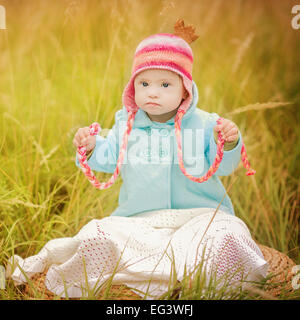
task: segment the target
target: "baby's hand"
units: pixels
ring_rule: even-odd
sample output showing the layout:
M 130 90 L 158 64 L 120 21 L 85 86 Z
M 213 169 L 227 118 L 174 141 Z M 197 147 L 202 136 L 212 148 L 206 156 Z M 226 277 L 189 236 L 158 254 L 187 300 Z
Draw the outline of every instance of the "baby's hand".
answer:
M 96 144 L 96 137 L 91 135 L 90 136 L 90 131 L 89 127 L 85 127 L 83 128 L 79 128 L 75 135 L 74 140 L 73 138 L 73 143 L 76 148 L 80 146 L 85 146 L 87 151 L 88 152 L 94 149 L 94 148 Z
M 233 122 L 227 119 L 223 119 L 222 123 L 220 125 L 216 125 L 214 128 L 214 131 L 217 132 L 221 130 L 222 133 L 226 142 L 230 142 L 235 141 L 238 137 L 238 132 L 239 134 L 238 127 Z

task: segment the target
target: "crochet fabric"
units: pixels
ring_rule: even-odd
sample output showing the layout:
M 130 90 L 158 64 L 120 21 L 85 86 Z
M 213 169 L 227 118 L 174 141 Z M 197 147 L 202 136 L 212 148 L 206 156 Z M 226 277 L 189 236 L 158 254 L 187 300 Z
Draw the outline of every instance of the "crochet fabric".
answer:
M 268 265 L 259 248 L 253 240 L 245 223 L 237 217 L 224 212 L 218 211 L 210 225 L 209 224 L 214 214 L 214 209 L 208 208 L 197 208 L 193 209 L 172 209 L 151 211 L 130 217 L 110 216 L 99 220 L 95 219 L 86 224 L 74 237 L 54 239 L 48 242 L 38 254 L 24 259 L 16 255 L 10 258 L 9 264 L 17 262 L 30 278 L 37 273 L 48 270 L 45 282 L 47 289 L 56 294 L 65 297 L 66 289 L 69 297 L 81 297 L 85 294 L 86 280 L 90 288 L 97 288 L 111 277 L 118 260 L 122 256 L 111 284 L 124 284 L 148 294 L 147 300 L 156 299 L 162 294 L 168 291 L 168 287 L 173 261 L 177 275 L 177 279 L 181 282 L 186 266 L 186 273 L 192 272 L 201 261 L 205 261 L 207 280 L 214 269 L 219 280 L 225 273 L 232 276 L 229 285 L 234 286 L 239 280 L 258 281 L 267 276 Z M 11 275 L 16 285 L 25 283 L 26 279 L 20 269 L 16 267 Z M 144 295 L 133 289 L 131 290 L 144 297 Z M 85 270 L 87 277 L 85 280 Z M 64 287 L 63 278 L 66 286 Z

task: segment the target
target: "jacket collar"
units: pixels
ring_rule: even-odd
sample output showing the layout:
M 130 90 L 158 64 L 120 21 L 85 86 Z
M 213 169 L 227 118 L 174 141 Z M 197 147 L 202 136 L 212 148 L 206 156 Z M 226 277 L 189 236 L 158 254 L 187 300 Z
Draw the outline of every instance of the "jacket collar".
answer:
M 147 115 L 144 110 L 143 110 L 139 108 L 139 109 L 136 114 L 134 121 L 133 128 L 137 128 L 148 127 L 159 126 L 159 124 L 157 125 L 156 122 L 152 122 Z M 193 98 L 191 104 L 187 111 L 184 115 L 182 119 L 182 121 L 184 121 L 191 117 L 195 111 L 198 101 L 198 90 L 196 85 L 194 81 L 193 82 L 193 88 L 192 86 Z M 173 125 L 174 125 L 175 115 L 164 124 Z M 123 114 L 125 119 L 127 119 L 128 114 L 125 106 L 123 106 Z

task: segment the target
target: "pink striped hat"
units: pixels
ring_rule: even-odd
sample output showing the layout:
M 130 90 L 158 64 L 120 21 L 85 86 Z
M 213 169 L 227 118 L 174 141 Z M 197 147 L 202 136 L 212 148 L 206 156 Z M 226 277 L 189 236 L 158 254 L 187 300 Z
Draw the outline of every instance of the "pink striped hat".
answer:
M 192 50 L 188 43 L 182 38 L 176 35 L 167 33 L 161 33 L 152 35 L 143 40 L 137 47 L 134 56 L 131 78 L 124 90 L 122 98 L 124 105 L 129 113 L 138 111 L 138 107 L 135 102 L 135 97 L 134 80 L 138 73 L 148 69 L 163 69 L 175 72 L 180 75 L 183 81 L 183 84 L 189 96 L 183 101 L 178 110 L 178 112 L 185 112 L 188 108 L 192 100 L 192 78 L 193 56 Z

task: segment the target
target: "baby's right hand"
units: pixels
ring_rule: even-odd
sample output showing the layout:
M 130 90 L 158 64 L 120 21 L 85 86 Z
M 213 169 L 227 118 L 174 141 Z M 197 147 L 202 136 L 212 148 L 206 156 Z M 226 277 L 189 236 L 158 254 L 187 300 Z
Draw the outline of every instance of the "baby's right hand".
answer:
M 85 127 L 83 128 L 79 128 L 76 133 L 74 137 L 73 142 L 74 146 L 77 148 L 80 146 L 85 146 L 87 151 L 88 152 L 94 149 L 94 148 L 96 144 L 96 138 L 94 135 L 90 135 L 90 131 L 89 127 Z

